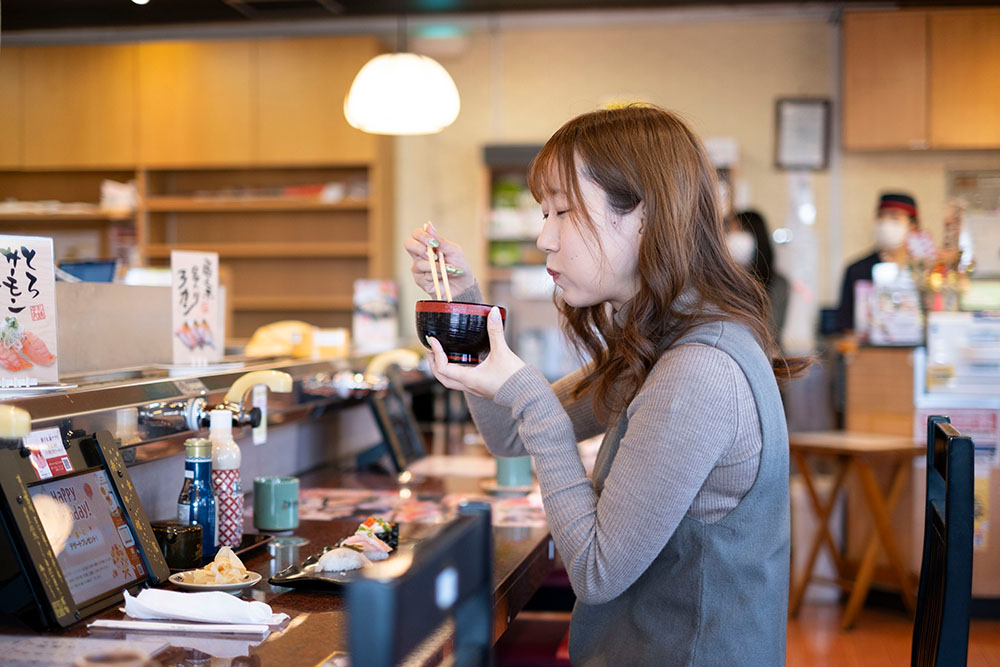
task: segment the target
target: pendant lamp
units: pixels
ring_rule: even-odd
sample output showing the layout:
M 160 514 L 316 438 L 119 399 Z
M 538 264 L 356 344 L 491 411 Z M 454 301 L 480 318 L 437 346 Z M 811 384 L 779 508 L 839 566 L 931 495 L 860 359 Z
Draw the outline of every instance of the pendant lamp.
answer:
M 460 98 L 454 82 L 446 70 L 434 58 L 403 51 L 377 56 L 365 64 L 356 76 L 345 100 L 344 113 L 350 125 L 367 133 L 397 135 L 412 135 L 436 133 L 453 123 L 460 111 Z

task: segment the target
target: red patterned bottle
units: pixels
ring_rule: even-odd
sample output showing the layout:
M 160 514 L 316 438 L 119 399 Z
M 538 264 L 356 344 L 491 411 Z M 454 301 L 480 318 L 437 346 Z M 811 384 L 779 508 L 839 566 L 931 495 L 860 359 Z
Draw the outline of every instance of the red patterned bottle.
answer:
M 217 547 L 226 546 L 237 548 L 242 540 L 244 499 L 240 481 L 240 471 L 241 455 L 240 449 L 232 437 L 232 411 L 221 409 L 210 412 L 210 439 L 212 443 L 212 464 L 211 479 L 217 514 L 216 528 L 217 538 Z

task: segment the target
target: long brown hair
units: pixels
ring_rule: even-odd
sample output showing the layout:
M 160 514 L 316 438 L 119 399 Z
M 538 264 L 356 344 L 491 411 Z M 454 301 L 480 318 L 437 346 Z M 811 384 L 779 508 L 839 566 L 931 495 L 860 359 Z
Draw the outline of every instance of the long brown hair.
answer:
M 704 322 L 721 319 L 741 322 L 749 328 L 771 359 L 776 378 L 781 382 L 801 373 L 811 363 L 808 358 L 785 359 L 781 356 L 765 322 L 769 301 L 762 286 L 733 261 L 726 246 L 715 171 L 699 139 L 677 115 L 652 105 L 633 105 L 587 113 L 566 122 L 546 143 L 531 165 L 528 181 L 536 200 L 559 189 L 566 193 L 576 222 L 599 246 L 600 237 L 584 206 L 577 171 L 604 190 L 611 210 L 620 215 L 633 211 L 641 202 L 644 206 L 638 254 L 638 291 L 625 307 L 629 315 L 616 322 L 606 303 L 580 308 L 570 307 L 557 294 L 554 301 L 563 317 L 563 328 L 578 350 L 589 354 L 595 364 L 573 391 L 578 396 L 593 387 L 597 405 L 612 413 L 624 408 L 638 391 L 656 362 L 684 333 Z

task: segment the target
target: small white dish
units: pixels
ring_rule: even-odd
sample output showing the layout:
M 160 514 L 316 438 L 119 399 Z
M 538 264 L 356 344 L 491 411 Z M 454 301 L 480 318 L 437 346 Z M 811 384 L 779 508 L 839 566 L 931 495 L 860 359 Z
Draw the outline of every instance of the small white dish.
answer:
M 185 578 L 192 570 L 170 574 L 169 581 L 182 589 L 195 592 L 208 591 L 224 591 L 232 594 L 236 594 L 246 588 L 253 586 L 262 579 L 262 575 L 256 572 L 248 571 L 246 580 L 228 584 L 196 584 L 185 581 Z

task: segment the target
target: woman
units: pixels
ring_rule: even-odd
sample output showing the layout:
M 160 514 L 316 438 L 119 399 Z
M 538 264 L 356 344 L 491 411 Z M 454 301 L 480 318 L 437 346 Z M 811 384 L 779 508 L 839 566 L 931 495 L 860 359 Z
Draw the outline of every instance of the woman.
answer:
M 439 343 L 432 339 L 431 369 L 445 386 L 467 392 L 473 416 L 489 448 L 499 456 L 533 456 L 549 525 L 578 599 L 571 621 L 570 656 L 574 665 L 784 664 L 789 555 L 787 434 L 777 383 L 804 364 L 779 359 L 767 328 L 764 291 L 729 255 L 718 210 L 714 170 L 699 139 L 672 113 L 646 105 L 587 113 L 568 122 L 549 139 L 533 163 L 528 179 L 545 221 L 536 246 L 546 253 L 566 331 L 593 361 L 551 386 L 537 369 L 524 364 L 507 346 L 497 310 L 489 318 L 491 353 L 475 368 L 449 364 Z M 434 247 L 463 274 L 450 280 L 461 301 L 482 300 L 460 247 L 443 239 L 431 227 L 416 230 L 406 242 L 416 282 L 430 293 L 433 286 L 425 249 Z M 605 431 L 591 481 L 586 474 L 575 443 Z
M 771 333 L 779 346 L 787 309 L 789 285 L 787 279 L 774 269 L 774 254 L 766 222 L 761 214 L 753 210 L 746 210 L 738 213 L 731 217 L 727 225 L 727 244 L 735 261 L 748 270 L 764 287 L 769 299 L 768 322 Z

